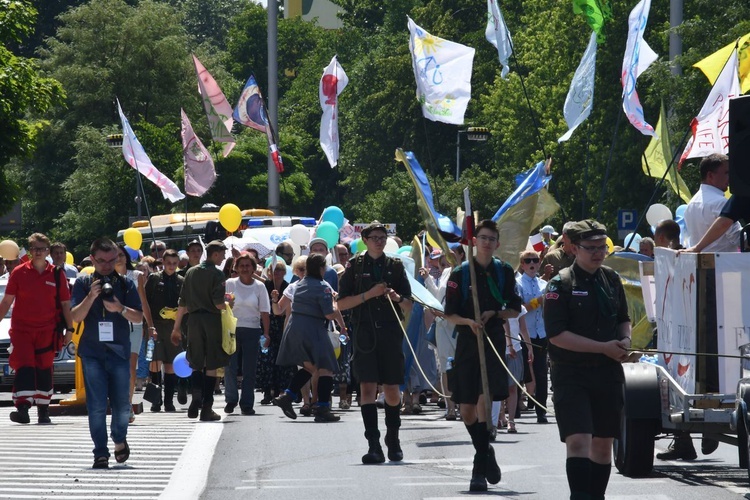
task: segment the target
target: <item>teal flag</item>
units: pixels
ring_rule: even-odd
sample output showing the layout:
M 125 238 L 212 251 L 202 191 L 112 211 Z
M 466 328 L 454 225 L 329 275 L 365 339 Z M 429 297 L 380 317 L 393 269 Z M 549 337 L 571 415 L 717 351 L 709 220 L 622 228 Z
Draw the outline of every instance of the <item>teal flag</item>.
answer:
M 602 31 L 605 21 L 611 19 L 612 15 L 608 0 L 572 0 L 574 14 L 583 14 L 588 24 L 597 34 L 597 42 L 602 43 L 605 38 Z

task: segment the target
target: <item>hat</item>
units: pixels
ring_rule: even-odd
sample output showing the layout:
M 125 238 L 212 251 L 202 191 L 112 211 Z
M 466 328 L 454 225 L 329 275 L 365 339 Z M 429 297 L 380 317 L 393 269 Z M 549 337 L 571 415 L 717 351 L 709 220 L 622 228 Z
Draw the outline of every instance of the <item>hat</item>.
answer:
M 430 254 L 429 258 L 432 259 L 439 259 L 443 255 L 441 250 L 437 249 L 434 249 Z
M 218 251 L 226 251 L 226 247 L 224 243 L 220 240 L 212 240 L 206 247 L 206 252 L 210 254 L 211 253 Z
M 328 249 L 328 245 L 327 241 L 323 238 L 320 237 L 316 237 L 311 240 L 308 245 L 308 248 L 312 248 L 315 244 L 320 243 L 321 243 L 326 246 L 326 249 Z
M 576 222 L 574 221 L 569 221 L 564 224 L 562 229 L 562 233 L 567 235 L 569 230 Z
M 375 230 L 381 230 L 387 234 L 387 229 L 383 224 L 376 220 L 374 220 L 360 232 L 362 238 L 368 238 L 371 232 Z
M 337 275 L 342 275 L 345 271 L 345 267 L 341 264 L 339 263 L 335 263 L 337 264 L 333 264 L 332 268 L 336 271 Z
M 191 246 L 196 245 L 202 248 L 202 245 L 200 241 L 196 239 L 189 242 L 187 246 L 187 248 L 188 250 Z
M 541 228 L 540 233 L 547 234 L 556 235 L 558 234 L 553 227 L 554 226 L 549 225 L 545 225 L 545 226 Z
M 571 240 L 575 243 L 582 241 L 589 241 L 607 239 L 606 228 L 603 224 L 591 219 L 587 219 L 573 223 L 568 229 L 567 233 Z

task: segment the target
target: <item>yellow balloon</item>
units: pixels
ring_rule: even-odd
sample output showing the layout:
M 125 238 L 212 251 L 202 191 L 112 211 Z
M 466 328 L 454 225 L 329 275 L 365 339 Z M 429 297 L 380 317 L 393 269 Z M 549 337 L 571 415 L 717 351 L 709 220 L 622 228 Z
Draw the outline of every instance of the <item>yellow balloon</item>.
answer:
M 3 240 L 0 244 L 0 256 L 5 260 L 15 260 L 19 258 L 20 251 L 18 245 L 14 241 L 10 240 Z
M 123 238 L 124 241 L 127 246 L 135 250 L 140 249 L 142 242 L 142 235 L 137 229 L 133 228 L 129 228 L 124 231 Z
M 94 273 L 95 269 L 93 266 L 88 266 L 81 269 L 80 274 L 85 275 L 90 275 Z
M 239 208 L 234 204 L 229 203 L 221 206 L 219 213 L 219 220 L 221 224 L 228 232 L 235 232 L 240 225 L 242 220 L 242 214 Z
M 613 242 L 610 237 L 607 237 L 606 239 L 606 243 L 609 255 L 610 254 L 612 254 L 614 250 L 614 246 Z
M 74 263 L 74 257 L 72 253 L 68 252 L 66 252 L 66 261 L 65 259 L 66 264 L 73 265 Z

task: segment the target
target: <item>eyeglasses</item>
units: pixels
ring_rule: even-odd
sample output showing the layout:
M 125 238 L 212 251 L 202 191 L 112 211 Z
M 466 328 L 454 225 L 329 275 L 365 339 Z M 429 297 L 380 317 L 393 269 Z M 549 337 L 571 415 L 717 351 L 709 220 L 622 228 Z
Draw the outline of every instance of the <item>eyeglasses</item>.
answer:
M 346 258 L 350 255 L 349 254 L 345 252 L 343 253 L 339 253 L 338 256 L 340 258 Z
M 114 258 L 116 259 L 106 260 L 93 258 L 94 262 L 99 264 L 102 265 L 114 265 L 117 261 L 119 257 Z
M 387 240 L 387 236 L 372 236 L 365 238 L 368 240 L 370 240 L 376 243 L 382 243 L 386 241 Z
M 538 263 L 540 262 L 540 259 L 538 258 L 524 258 L 523 261 L 525 264 Z
M 496 243 L 498 240 L 498 238 L 493 236 L 480 235 L 475 238 L 484 242 L 492 243 Z
M 576 245 L 580 248 L 592 254 L 599 253 L 607 253 L 608 249 L 607 245 L 596 246 L 592 246 Z
M 30 251 L 33 252 L 44 252 L 48 250 L 50 248 L 45 246 L 46 247 L 30 247 Z

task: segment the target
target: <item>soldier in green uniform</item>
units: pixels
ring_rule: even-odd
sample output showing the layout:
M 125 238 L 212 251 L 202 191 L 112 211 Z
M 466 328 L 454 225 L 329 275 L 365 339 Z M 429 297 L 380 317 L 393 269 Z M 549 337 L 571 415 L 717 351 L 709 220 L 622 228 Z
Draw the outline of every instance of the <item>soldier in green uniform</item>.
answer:
M 606 228 L 595 220 L 583 220 L 572 225 L 568 231 L 575 260 L 573 265 L 564 269 L 548 283 L 545 295 L 544 322 L 549 341 L 549 355 L 552 363 L 551 378 L 554 391 L 553 400 L 561 441 L 565 442 L 567 451 L 566 470 L 572 499 L 603 499 L 611 471 L 611 452 L 613 441 L 619 434 L 620 416 L 623 404 L 622 396 L 623 372 L 621 364 L 628 356 L 631 343 L 631 326 L 624 289 L 617 273 L 602 264 L 607 254 Z
M 356 377 L 360 382 L 361 410 L 369 452 L 362 457 L 363 464 L 383 463 L 385 458 L 379 439 L 376 399 L 377 385 L 382 383 L 385 396 L 385 420 L 387 431 L 385 442 L 388 448 L 389 461 L 399 461 L 403 459 L 399 438 L 401 397 L 399 386 L 404 380 L 403 331 L 399 323 L 403 318 L 402 310 L 407 312 L 411 307 L 411 290 L 404 266 L 400 259 L 390 257 L 383 254 L 388 235 L 385 226 L 375 220 L 362 231 L 361 236 L 368 250 L 355 256 L 349 261 L 339 284 L 338 310 L 342 311 L 352 309 L 353 343 L 353 366 Z M 398 306 L 395 313 L 386 295 Z

